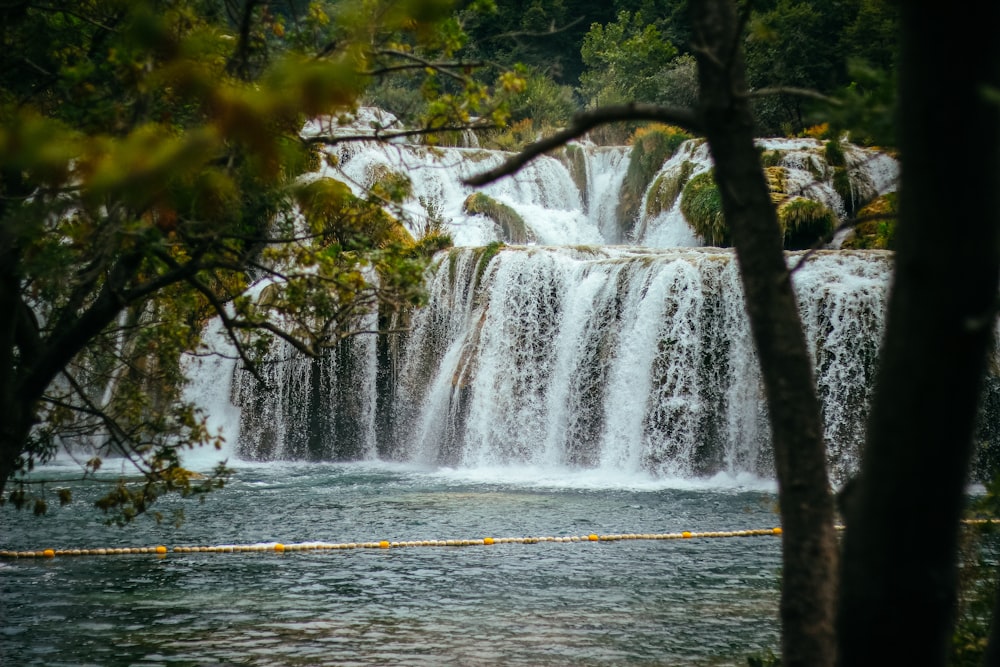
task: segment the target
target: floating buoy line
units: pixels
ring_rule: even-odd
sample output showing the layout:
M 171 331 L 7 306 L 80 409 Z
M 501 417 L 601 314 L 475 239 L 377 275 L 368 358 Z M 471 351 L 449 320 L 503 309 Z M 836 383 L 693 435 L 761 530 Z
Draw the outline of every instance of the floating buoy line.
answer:
M 283 553 L 289 552 L 367 549 L 391 549 L 421 547 L 453 547 L 486 546 L 502 544 L 573 543 L 609 542 L 633 540 L 659 540 L 777 536 L 782 535 L 782 527 L 734 531 L 720 531 L 698 532 L 687 531 L 668 533 L 593 534 L 578 536 L 514 537 L 449 540 L 380 541 L 339 543 L 319 542 L 282 543 L 274 542 L 243 545 L 189 546 L 176 546 L 169 548 L 163 545 L 133 548 L 59 549 L 28 550 L 24 551 L 0 550 L 0 559 L 39 558 L 52 558 L 64 556 L 94 556 L 148 554 L 164 557 L 171 553 L 179 554 L 198 553 L 241 553 L 260 552 Z M 962 519 L 964 525 L 1000 524 L 1000 519 Z M 843 530 L 844 526 L 836 525 L 836 530 Z
M 93 556 L 151 554 L 163 557 L 170 553 L 182 554 L 193 553 L 237 553 L 260 552 L 283 553 L 287 552 L 368 549 L 389 549 L 423 547 L 453 547 L 486 546 L 505 544 L 572 543 L 613 542 L 631 540 L 660 540 L 768 536 L 779 536 L 783 533 L 780 527 L 762 529 L 731 531 L 655 533 L 599 534 L 557 537 L 489 537 L 459 540 L 433 540 L 354 542 L 340 543 L 316 542 L 285 543 L 275 542 L 244 545 L 188 546 L 176 546 L 169 548 L 163 545 L 135 548 L 49 549 L 21 551 L 0 551 L 0 558 L 16 559 L 21 558 L 51 558 L 67 556 Z

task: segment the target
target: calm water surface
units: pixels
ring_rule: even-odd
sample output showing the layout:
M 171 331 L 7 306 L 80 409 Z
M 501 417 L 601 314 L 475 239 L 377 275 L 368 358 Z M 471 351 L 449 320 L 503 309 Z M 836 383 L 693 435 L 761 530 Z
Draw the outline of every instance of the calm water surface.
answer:
M 771 537 L 564 543 L 277 553 L 130 555 L 0 561 L 0 663 L 7 665 L 722 665 L 746 665 L 746 656 L 776 648 L 780 539 Z M 452 539 L 616 533 L 737 530 L 777 526 L 773 490 L 755 482 L 702 483 L 622 480 L 530 471 L 431 472 L 377 465 L 296 464 L 243 467 L 229 486 L 204 502 L 168 500 L 159 509 L 185 508 L 186 521 L 180 528 L 143 519 L 125 528 L 107 527 L 91 504 L 98 490 L 74 484 L 74 503 L 40 519 L 6 506 L 0 509 L 0 549 L 77 548 L 354 541 Z M 59 468 L 44 473 L 58 478 Z

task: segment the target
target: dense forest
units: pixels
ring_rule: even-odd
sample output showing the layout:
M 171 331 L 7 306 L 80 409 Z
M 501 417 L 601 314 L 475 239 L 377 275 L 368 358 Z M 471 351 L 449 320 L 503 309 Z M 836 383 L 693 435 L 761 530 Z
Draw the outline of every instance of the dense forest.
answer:
M 496 12 L 460 12 L 458 16 L 469 37 L 460 54 L 465 60 L 484 64 L 479 77 L 516 69 L 526 78 L 526 92 L 511 104 L 512 122 L 530 123 L 536 133 L 565 124 L 576 111 L 614 103 L 639 102 L 689 107 L 696 102 L 698 84 L 687 0 L 616 0 L 608 3 L 531 1 L 497 2 Z M 894 72 L 897 57 L 898 17 L 895 5 L 877 0 L 826 0 L 818 2 L 781 0 L 749 3 L 745 9 L 747 77 L 751 94 L 759 94 L 753 105 L 759 136 L 795 136 L 814 124 L 828 123 L 840 129 L 855 129 L 853 141 L 888 145 L 893 141 L 890 114 L 895 87 Z M 371 101 L 409 119 L 417 116 L 425 103 L 415 88 L 399 80 L 377 86 L 369 93 Z M 604 130 L 609 141 L 622 141 L 627 133 Z

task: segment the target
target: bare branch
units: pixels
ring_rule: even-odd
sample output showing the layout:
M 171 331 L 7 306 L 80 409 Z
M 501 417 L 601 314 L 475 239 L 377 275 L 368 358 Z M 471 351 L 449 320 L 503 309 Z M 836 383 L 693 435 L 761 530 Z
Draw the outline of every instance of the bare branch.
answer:
M 392 49 L 385 49 L 378 52 L 377 55 L 388 55 L 410 61 L 422 68 L 429 68 L 443 75 L 447 76 L 464 84 L 468 81 L 467 77 L 452 71 L 451 67 L 459 67 L 472 66 L 461 63 L 438 63 L 430 61 L 410 53 Z
M 396 139 L 437 134 L 448 132 L 459 132 L 470 130 L 475 132 L 496 129 L 500 126 L 490 123 L 474 123 L 465 125 L 445 126 L 433 128 L 429 127 L 403 131 L 383 132 L 377 128 L 371 135 L 358 134 L 339 136 L 319 135 L 303 138 L 303 143 L 307 145 L 320 144 L 331 146 L 343 143 L 351 143 L 372 141 L 373 142 L 385 142 Z
M 522 37 L 535 38 L 542 38 L 558 34 L 566 31 L 585 20 L 585 16 L 581 15 L 572 21 L 558 28 L 553 25 L 549 30 L 543 32 L 527 31 L 513 31 L 485 37 L 482 41 L 486 42 L 504 39 L 518 39 Z
M 745 96 L 751 99 L 776 95 L 789 95 L 818 100 L 834 106 L 842 106 L 843 103 L 838 99 L 822 94 L 817 91 L 811 89 L 792 87 L 779 86 L 777 87 L 767 87 L 751 91 Z
M 527 146 L 496 168 L 464 180 L 466 185 L 481 186 L 491 183 L 501 178 L 515 173 L 536 157 L 563 146 L 570 141 L 582 136 L 595 127 L 610 123 L 624 121 L 655 121 L 673 124 L 693 132 L 700 133 L 702 121 L 694 110 L 638 103 L 602 107 L 576 115 L 568 127 L 550 136 Z
M 426 61 L 415 56 L 411 56 L 407 59 L 416 61 L 409 64 L 388 65 L 377 69 L 361 72 L 364 76 L 380 76 L 394 72 L 425 69 L 429 67 L 464 83 L 467 79 L 450 70 L 457 69 L 480 68 L 485 66 L 486 62 L 444 62 L 438 63 Z M 401 56 L 399 52 L 385 51 L 383 53 Z

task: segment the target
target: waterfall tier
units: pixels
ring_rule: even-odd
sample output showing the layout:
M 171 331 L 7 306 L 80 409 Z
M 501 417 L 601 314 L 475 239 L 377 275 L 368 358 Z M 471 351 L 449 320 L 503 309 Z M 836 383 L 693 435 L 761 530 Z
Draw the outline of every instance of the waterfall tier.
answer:
M 552 155 L 539 156 L 516 174 L 479 190 L 463 184 L 461 180 L 499 166 L 510 154 L 499 151 L 476 148 L 431 147 L 411 144 L 364 142 L 345 143 L 331 148 L 327 164 L 317 175 L 346 181 L 360 196 L 387 174 L 404 175 L 413 189 L 396 211 L 415 237 L 437 227 L 451 234 L 457 246 L 481 246 L 494 241 L 523 242 L 508 235 L 496 221 L 462 206 L 473 193 L 482 193 L 511 209 L 525 223 L 530 241 L 539 245 L 592 245 L 628 243 L 649 247 L 696 247 L 704 244 L 682 215 L 680 191 L 690 179 L 712 168 L 708 145 L 702 140 L 689 140 L 655 173 L 647 174 L 646 192 L 635 219 L 619 220 L 620 193 L 629 171 L 631 146 L 603 147 L 586 142 L 572 144 Z M 859 204 L 895 189 L 898 172 L 897 162 L 886 154 L 841 143 L 842 166 L 829 164 L 824 143 L 814 139 L 769 139 L 758 142 L 771 167 L 780 169 L 785 195 L 819 201 L 841 220 Z M 673 194 L 664 202 L 664 190 Z M 842 181 L 837 188 L 838 173 Z
M 246 458 L 340 460 L 371 457 L 447 466 L 539 465 L 641 471 L 660 476 L 701 476 L 719 473 L 772 474 L 766 411 L 733 253 L 720 249 L 560 248 L 505 248 L 491 257 L 481 248 L 460 248 L 441 255 L 430 282 L 430 304 L 413 314 L 410 333 L 380 339 L 361 337 L 350 340 L 325 360 L 306 360 L 278 345 L 268 371 L 274 389 L 262 392 L 249 376 L 238 378 L 234 395 L 243 409 L 240 453 Z M 795 272 L 795 285 L 814 360 L 832 468 L 838 478 L 855 468 L 881 335 L 892 255 L 881 251 L 823 251 Z

